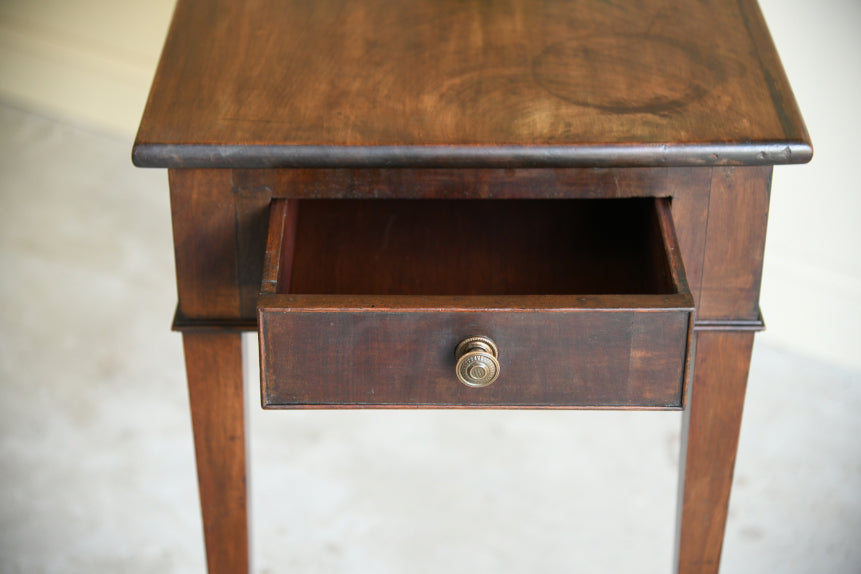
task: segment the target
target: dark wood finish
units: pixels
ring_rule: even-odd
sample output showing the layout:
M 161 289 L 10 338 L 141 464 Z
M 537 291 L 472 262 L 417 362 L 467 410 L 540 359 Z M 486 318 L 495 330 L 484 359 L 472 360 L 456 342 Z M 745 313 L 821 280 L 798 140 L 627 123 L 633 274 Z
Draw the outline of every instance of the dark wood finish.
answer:
M 310 2 L 273 0 L 238 3 L 232 0 L 179 0 L 133 152 L 136 165 L 164 167 L 559 167 L 769 164 L 808 161 L 812 153 L 809 138 L 755 1 L 668 3 L 658 0 L 622 4 L 595 0 L 561 0 L 466 3 L 456 0 L 391 0 Z
M 271 206 L 268 230 L 268 235 L 260 290 L 260 294 L 276 294 L 279 284 L 289 286 L 293 267 L 293 259 L 295 251 L 295 239 L 297 226 L 298 206 L 299 201 L 291 200 L 274 201 Z
M 263 401 L 264 407 L 329 406 L 378 407 L 412 406 L 433 407 L 569 407 L 592 408 L 629 407 L 680 408 L 689 312 L 669 310 L 640 313 L 616 309 L 559 311 L 543 310 L 449 312 L 421 310 L 317 310 L 278 311 L 264 308 L 261 318 Z M 478 389 L 467 388 L 456 379 L 454 349 L 462 339 L 479 334 L 489 336 L 499 345 L 501 369 L 499 379 L 489 387 Z
M 179 315 L 188 320 L 253 320 L 256 313 L 256 301 L 259 288 L 266 237 L 266 224 L 271 196 L 267 188 L 250 186 L 234 187 L 231 170 L 188 170 L 177 169 L 169 171 L 179 306 Z
M 732 332 L 704 331 L 697 334 L 696 360 L 690 403 L 683 420 L 683 438 L 679 485 L 679 513 L 677 537 L 678 574 L 714 574 L 718 572 L 741 420 L 754 332 Z
M 267 190 L 273 197 L 303 199 L 532 199 L 655 197 L 672 195 L 671 190 L 677 191 L 686 189 L 685 174 L 698 174 L 709 169 L 657 168 L 595 168 L 591 169 L 300 169 L 238 170 L 233 173 L 236 186 Z
M 596 0 L 413 1 L 179 0 L 133 152 L 135 164 L 169 168 L 179 300 L 174 326 L 184 334 L 210 572 L 243 572 L 248 568 L 239 330 L 254 328 L 256 288 L 260 285 L 264 404 L 426 406 L 603 407 L 676 408 L 687 403 L 680 502 L 679 571 L 685 574 L 717 571 L 753 332 L 763 327 L 758 300 L 772 164 L 809 161 L 812 146 L 755 0 L 716 2 L 646 0 L 637 3 Z M 523 207 L 530 236 L 517 227 L 511 207 L 485 206 L 486 200 L 574 200 L 649 197 L 670 201 L 679 241 L 675 249 L 664 211 L 640 244 L 623 251 L 633 263 L 666 259 L 667 265 L 639 267 L 647 294 L 633 294 L 635 282 L 606 273 L 595 283 L 580 282 L 570 267 L 546 263 L 575 261 L 569 240 L 577 233 L 558 224 L 568 211 Z M 365 228 L 311 227 L 301 216 L 303 201 L 360 199 L 445 200 L 424 211 L 424 224 L 450 220 L 448 232 L 433 237 L 440 250 L 421 249 L 422 226 L 401 229 L 377 212 Z M 454 382 L 452 342 L 481 327 L 501 343 L 502 377 L 488 389 L 468 389 Z M 463 232 L 475 212 L 492 215 L 506 224 L 477 235 Z M 460 285 L 450 283 L 452 263 L 485 272 Z M 380 256 L 375 274 L 367 275 L 368 259 L 350 259 L 362 250 Z M 290 200 L 273 204 L 270 238 L 264 261 L 267 211 L 272 197 Z M 305 211 L 358 212 L 352 202 L 334 210 L 321 203 Z M 317 364 L 288 361 L 283 349 L 317 359 Z M 582 293 L 622 284 L 627 294 Z M 373 251 L 389 238 L 395 249 Z M 549 363 L 555 374 L 535 378 Z M 683 260 L 691 294 L 684 287 Z
M 671 278 L 665 244 L 657 218 L 654 199 L 632 199 L 599 201 L 432 201 L 398 200 L 374 201 L 325 200 L 300 202 L 291 283 L 279 285 L 279 292 L 296 294 L 439 295 L 664 294 L 678 292 Z
M 183 338 L 197 464 L 197 468 L 208 568 L 210 573 L 238 574 L 247 571 L 249 562 L 247 538 L 247 510 L 244 408 L 241 351 L 241 335 L 236 332 L 185 332 Z
M 698 331 L 751 331 L 756 332 L 765 330 L 765 324 L 761 316 L 755 320 L 725 320 L 703 321 L 697 321 L 695 329 Z
M 671 176 L 667 178 L 667 185 L 664 190 L 672 195 L 672 212 L 689 286 L 696 302 L 700 300 L 709 208 L 712 167 L 682 170 L 671 170 Z
M 256 312 L 256 302 L 259 291 L 261 275 L 267 237 L 266 229 L 269 213 L 270 194 L 265 190 L 241 188 L 234 188 L 234 203 L 237 248 L 237 282 L 239 287 L 240 305 L 239 313 L 240 317 L 253 317 Z
M 188 318 L 181 314 L 177 308 L 172 322 L 171 329 L 178 332 L 211 331 L 223 332 L 226 331 L 257 331 L 257 322 L 256 317 L 252 319 L 226 319 L 216 318 L 212 319 L 198 318 Z
M 252 247 L 261 245 L 266 226 L 261 224 L 263 204 L 270 196 L 368 198 L 390 198 L 394 197 L 511 199 L 522 198 L 615 198 L 671 195 L 677 228 L 691 290 L 698 302 L 708 209 L 711 169 L 634 168 L 630 169 L 500 170 L 305 170 L 243 171 L 232 173 L 226 170 L 170 170 L 180 311 L 184 320 L 237 319 L 247 322 L 255 319 L 256 290 L 259 286 L 261 256 L 252 253 Z M 718 276 L 714 290 L 719 293 L 722 280 Z M 206 229 L 206 234 L 194 233 L 194 229 Z M 724 226 L 732 225 L 732 212 Z M 236 285 L 241 283 L 241 287 L 237 298 Z M 239 216 L 250 211 L 253 217 Z
M 673 196 L 672 208 L 691 291 L 698 302 L 708 220 L 712 170 L 700 168 L 637 168 L 629 169 L 503 170 L 288 170 L 234 172 L 232 184 L 228 171 L 171 170 L 175 228 L 178 284 L 184 320 L 239 318 L 246 323 L 255 320 L 256 311 L 247 300 L 259 285 L 260 257 L 246 248 L 237 254 L 237 245 L 259 245 L 266 226 L 261 224 L 260 207 L 255 217 L 243 219 L 236 216 L 242 209 L 233 196 L 245 197 L 244 203 L 257 207 L 270 196 L 293 197 L 391 198 L 395 197 L 512 199 L 521 198 L 604 198 Z M 726 215 L 712 218 L 712 234 L 719 237 L 715 229 L 733 229 L 735 219 L 747 218 L 752 205 L 763 214 L 762 188 L 768 185 L 760 170 L 749 170 L 755 172 L 753 196 L 733 199 L 735 192 L 715 194 L 716 213 L 721 211 Z M 730 252 L 739 255 L 749 241 L 762 247 L 765 232 L 753 221 L 746 227 L 752 238 L 737 239 L 732 250 L 716 250 L 717 255 Z M 737 290 L 726 299 L 730 305 L 743 300 L 756 318 L 756 301 L 750 297 L 758 291 L 758 279 L 748 279 L 747 298 Z M 737 280 L 711 272 L 712 293 L 720 297 L 721 287 Z M 191 229 L 206 228 L 209 234 L 224 240 L 196 238 Z M 730 172 L 722 171 L 720 179 L 743 177 L 749 171 L 736 169 Z M 234 287 L 240 280 L 240 269 L 243 285 L 237 302 Z M 728 207 L 720 207 L 723 196 L 736 203 Z M 751 191 L 745 185 L 728 182 L 735 189 Z M 722 312 L 710 317 L 732 317 L 731 313 Z M 241 237 L 252 237 L 255 241 L 240 241 Z M 726 273 L 726 265 L 713 268 Z M 729 258 L 728 265 L 739 259 Z
M 429 199 L 561 199 L 656 197 L 672 196 L 672 210 L 690 289 L 697 302 L 699 297 L 707 227 L 712 170 L 708 168 L 646 168 L 612 169 L 597 168 L 593 169 L 521 169 L 499 170 L 490 169 L 428 170 L 395 169 L 385 170 L 244 170 L 233 173 L 236 187 L 261 189 L 275 197 L 307 199 L 383 199 L 404 198 Z
M 283 257 L 288 257 L 286 264 L 292 268 L 292 258 L 295 247 L 293 241 L 289 241 L 287 237 L 296 237 L 290 230 L 291 226 L 295 231 L 295 221 L 288 223 L 288 211 L 293 201 L 276 201 L 271 204 L 267 240 L 262 273 L 260 294 L 274 294 L 277 288 L 282 265 L 281 261 Z
M 681 250 L 672 217 L 669 199 L 662 198 L 653 201 L 647 200 L 655 207 L 649 211 L 653 223 L 647 227 L 647 248 L 649 252 L 647 267 L 654 273 L 658 273 L 662 277 L 655 283 L 661 290 L 679 293 L 689 293 L 689 287 L 683 262 Z
M 667 200 L 626 200 L 469 202 L 413 201 L 275 201 L 268 245 L 283 254 L 267 253 L 266 262 L 289 261 L 282 251 L 295 245 L 291 278 L 267 264 L 260 303 L 260 327 L 263 404 L 267 407 L 308 406 L 395 406 L 622 407 L 677 408 L 681 406 L 683 374 L 692 307 Z M 467 389 L 454 378 L 454 349 L 463 338 L 478 334 L 488 335 L 499 344 L 503 369 L 498 381 L 486 389 Z M 287 203 L 299 206 L 294 242 Z
M 238 318 L 240 314 L 240 297 L 237 266 L 239 260 L 237 252 L 236 211 L 230 170 L 170 170 L 169 175 L 179 310 L 183 316 L 191 318 Z
M 701 320 L 759 320 L 759 296 L 765 243 L 772 169 L 768 167 L 747 167 L 743 168 L 715 168 L 712 173 L 707 226 L 707 246 L 704 256 L 701 288 L 697 316 Z

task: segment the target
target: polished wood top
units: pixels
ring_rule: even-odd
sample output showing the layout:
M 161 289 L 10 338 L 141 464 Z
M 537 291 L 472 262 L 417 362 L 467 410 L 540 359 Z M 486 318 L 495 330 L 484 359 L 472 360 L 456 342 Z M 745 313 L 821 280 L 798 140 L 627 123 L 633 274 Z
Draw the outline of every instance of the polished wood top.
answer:
M 754 0 L 707 2 L 700 0 L 466 0 L 179 0 L 133 151 L 136 165 L 159 167 L 521 167 L 712 165 L 801 163 L 813 155 L 809 137 L 759 9 Z

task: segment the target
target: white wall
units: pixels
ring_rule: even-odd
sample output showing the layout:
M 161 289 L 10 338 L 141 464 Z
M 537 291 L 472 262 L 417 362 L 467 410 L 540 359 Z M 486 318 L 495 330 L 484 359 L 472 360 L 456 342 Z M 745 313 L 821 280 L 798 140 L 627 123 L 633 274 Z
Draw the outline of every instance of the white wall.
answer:
M 174 5 L 174 0 L 0 0 L 0 98 L 14 104 L 64 118 L 130 139 L 136 131 Z
M 775 171 L 763 285 L 762 306 L 769 329 L 761 339 L 861 370 L 861 232 L 855 222 L 861 214 L 861 179 L 855 175 L 854 141 L 861 135 L 861 106 L 855 101 L 861 90 L 861 2 L 855 0 L 762 0 L 762 6 L 813 139 L 816 154 L 810 165 L 777 167 Z M 131 142 L 141 113 L 173 6 L 173 0 L 3 0 L 0 4 L 0 99 L 117 134 Z
M 861 134 L 861 106 L 858 102 L 861 87 L 861 3 L 856 0 L 761 0 L 761 5 L 813 140 L 815 157 L 809 165 L 775 167 L 761 302 L 768 329 L 762 339 L 861 370 L 861 216 L 861 182 L 856 145 Z

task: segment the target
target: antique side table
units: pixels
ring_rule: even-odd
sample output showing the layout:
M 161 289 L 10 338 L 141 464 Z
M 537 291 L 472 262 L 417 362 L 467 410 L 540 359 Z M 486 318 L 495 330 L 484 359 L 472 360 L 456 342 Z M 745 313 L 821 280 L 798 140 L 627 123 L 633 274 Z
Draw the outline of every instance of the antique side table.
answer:
M 809 161 L 813 148 L 756 1 L 719 2 L 646 0 L 632 4 L 589 0 L 502 1 L 387 0 L 303 2 L 298 0 L 179 0 L 133 151 L 135 165 L 169 169 L 179 304 L 173 326 L 183 335 L 209 571 L 236 573 L 248 569 L 241 331 L 259 331 L 264 408 L 342 408 L 347 407 L 684 409 L 676 567 L 683 574 L 718 571 L 753 336 L 762 325 L 758 302 L 772 165 Z

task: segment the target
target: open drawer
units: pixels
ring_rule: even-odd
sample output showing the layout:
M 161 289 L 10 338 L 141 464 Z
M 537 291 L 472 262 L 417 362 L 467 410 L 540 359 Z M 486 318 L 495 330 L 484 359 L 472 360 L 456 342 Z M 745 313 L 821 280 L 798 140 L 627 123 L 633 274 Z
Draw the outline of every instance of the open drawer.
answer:
M 258 306 L 263 407 L 271 408 L 310 407 L 370 407 L 681 408 L 693 307 L 666 198 L 569 200 L 274 200 L 272 206 L 263 281 Z

